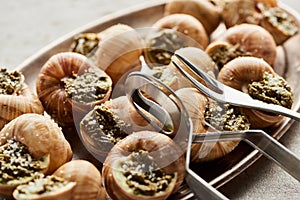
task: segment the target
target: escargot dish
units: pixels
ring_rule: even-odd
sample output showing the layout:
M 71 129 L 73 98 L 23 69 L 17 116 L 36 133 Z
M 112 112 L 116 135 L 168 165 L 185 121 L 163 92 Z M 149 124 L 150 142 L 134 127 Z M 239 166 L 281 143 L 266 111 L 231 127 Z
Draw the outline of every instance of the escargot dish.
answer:
M 32 113 L 43 114 L 44 109 L 41 103 L 36 95 L 35 95 L 24 81 L 24 77 L 22 73 L 17 71 L 9 72 L 4 68 L 0 68 L 0 105 L 1 109 L 0 116 L 0 131 L 6 123 L 23 114 L 28 113 Z
M 36 84 L 37 94 L 43 105 L 47 113 L 56 121 L 61 125 L 74 125 L 74 119 L 80 121 L 80 118 L 88 112 L 94 105 L 99 104 L 107 100 L 110 96 L 112 89 L 112 80 L 105 72 L 97 68 L 84 56 L 80 54 L 71 52 L 62 52 L 54 55 L 44 64 L 40 71 Z
M 185 161 L 183 153 L 180 147 L 167 136 L 157 132 L 146 131 L 136 132 L 126 137 L 114 146 L 105 160 L 102 172 L 104 181 L 104 186 L 109 197 L 113 199 L 121 199 L 125 200 L 136 199 L 156 199 L 154 200 L 165 199 L 171 194 L 177 191 L 183 180 L 185 168 L 184 162 Z

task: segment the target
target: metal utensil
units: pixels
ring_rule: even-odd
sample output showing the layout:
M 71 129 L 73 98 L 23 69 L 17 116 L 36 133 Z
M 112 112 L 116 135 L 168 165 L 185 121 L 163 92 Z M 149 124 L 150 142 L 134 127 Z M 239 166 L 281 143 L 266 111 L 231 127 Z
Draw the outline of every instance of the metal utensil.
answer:
M 167 135 L 172 136 L 174 141 L 182 147 L 186 152 L 186 174 L 185 178 L 188 185 L 198 199 L 228 199 L 222 194 L 203 179 L 190 168 L 191 161 L 190 160 L 191 149 L 192 143 L 207 142 L 215 142 L 233 140 L 243 140 L 261 152 L 270 159 L 274 161 L 296 179 L 300 181 L 300 159 L 294 154 L 281 144 L 262 130 L 253 130 L 229 132 L 217 132 L 202 134 L 192 134 L 192 123 L 186 110 L 183 104 L 177 95 L 167 86 L 157 79 L 139 72 L 135 72 L 128 75 L 125 86 L 127 97 L 137 110 L 143 116 L 160 132 Z M 152 120 L 153 118 L 149 117 L 149 114 L 154 117 L 164 125 L 160 126 Z M 218 87 L 218 82 L 213 79 L 208 79 L 213 84 L 212 87 Z M 205 73 L 203 71 L 202 76 L 207 79 Z M 168 94 L 172 94 L 172 98 L 166 94 L 166 90 Z M 201 87 L 207 87 L 201 84 Z
M 273 104 L 269 104 L 259 100 L 254 99 L 249 95 L 247 94 L 232 88 L 220 82 L 213 78 L 197 67 L 191 62 L 187 60 L 187 59 L 180 55 L 175 53 L 175 56 L 184 64 L 188 67 L 188 69 L 198 76 L 204 81 L 206 85 L 205 85 L 198 81 L 194 78 L 184 69 L 176 61 L 172 60 L 172 62 L 177 69 L 188 79 L 193 83 L 195 87 L 212 99 L 222 103 L 227 103 L 236 106 L 251 108 L 257 109 L 289 117 L 296 120 L 300 121 L 300 113 L 294 111 L 290 109 L 277 105 Z

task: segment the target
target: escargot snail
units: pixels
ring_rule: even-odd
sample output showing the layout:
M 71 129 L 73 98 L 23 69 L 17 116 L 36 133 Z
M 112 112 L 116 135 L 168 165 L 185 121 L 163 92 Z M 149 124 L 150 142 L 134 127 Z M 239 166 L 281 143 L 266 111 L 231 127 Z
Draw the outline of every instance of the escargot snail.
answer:
M 122 199 L 126 200 L 137 199 L 156 199 L 154 200 L 165 199 L 171 194 L 176 192 L 183 181 L 185 168 L 184 164 L 185 160 L 181 148 L 167 136 L 157 132 L 145 131 L 139 131 L 131 134 L 116 144 L 109 153 L 106 159 L 102 170 L 104 186 L 109 197 L 113 199 Z
M 74 119 L 79 121 L 94 105 L 99 104 L 107 100 L 110 96 L 112 89 L 112 80 L 105 72 L 97 68 L 84 56 L 80 54 L 71 52 L 64 52 L 53 55 L 43 66 L 40 71 L 36 84 L 37 94 L 43 105 L 47 113 L 56 121 L 61 125 L 65 126 L 74 124 Z
M 28 86 L 24 81 L 24 77 L 22 73 L 17 71 L 12 72 L 8 72 L 5 68 L 0 68 L 0 105 L 1 109 L 0 116 L 0 131 L 6 123 L 23 114 L 28 113 L 32 113 L 43 114 L 44 109 L 41 103 L 35 94 L 31 90 Z
M 8 123 L 0 132 L 0 145 L 2 146 L 1 155 L 2 155 L 1 160 L 2 166 L 8 170 L 1 170 L 1 185 L 0 189 L 1 193 L 7 194 L 6 192 L 10 193 L 12 188 L 19 184 L 18 178 L 20 178 L 29 176 L 29 180 L 33 177 L 35 172 L 41 172 L 47 174 L 51 173 L 63 164 L 71 159 L 72 155 L 71 147 L 65 138 L 61 130 L 54 121 L 47 117 L 37 114 L 23 114 Z M 26 156 L 22 158 L 17 158 L 17 154 Z M 7 179 L 7 177 L 12 177 L 12 180 Z M 14 173 L 13 177 L 10 173 Z
M 254 98 L 264 101 L 268 103 L 278 104 L 287 108 L 291 108 L 293 101 L 293 94 L 291 89 L 287 82 L 283 78 L 276 74 L 271 66 L 263 60 L 258 58 L 252 57 L 239 57 L 227 63 L 221 70 L 217 79 L 229 86 L 247 93 Z M 247 116 L 251 124 L 251 128 L 264 128 L 275 124 L 280 121 L 283 117 L 279 115 L 275 115 L 268 113 L 252 109 L 241 108 L 243 113 Z

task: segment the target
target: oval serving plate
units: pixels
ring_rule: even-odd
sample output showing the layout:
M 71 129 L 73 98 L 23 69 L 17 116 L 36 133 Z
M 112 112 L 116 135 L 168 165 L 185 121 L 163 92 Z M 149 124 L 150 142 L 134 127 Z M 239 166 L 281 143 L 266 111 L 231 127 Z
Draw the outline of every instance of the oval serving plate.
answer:
M 68 51 L 75 35 L 85 32 L 99 32 L 112 25 L 119 23 L 127 24 L 134 28 L 142 28 L 151 26 L 153 23 L 163 16 L 165 2 L 159 1 L 153 2 L 106 16 L 68 34 L 45 47 L 18 66 L 17 69 L 23 72 L 30 87 L 35 91 L 35 85 L 38 74 L 42 65 L 53 55 L 59 52 Z M 198 164 L 192 167 L 195 171 L 212 186 L 217 188 L 223 185 L 235 177 L 254 163 L 262 154 L 245 143 L 241 142 L 236 149 L 221 159 L 211 162 Z M 295 103 L 293 109 L 298 110 L 300 106 L 300 87 L 297 87 L 300 83 L 298 66 L 300 66 L 300 48 L 295 47 L 294 43 L 300 43 L 300 35 L 298 34 L 283 44 L 278 50 L 284 53 L 285 56 L 278 58 L 277 67 L 279 74 L 284 76 L 293 89 L 295 96 Z M 86 151 L 79 138 L 74 136 L 74 134 L 68 134 L 67 132 L 72 132 L 77 130 L 67 129 L 69 130 L 62 130 L 66 132 L 66 137 L 70 142 L 74 153 L 74 159 L 85 159 L 90 160 L 98 166 L 102 165 L 97 161 Z M 271 135 L 277 139 L 281 138 L 289 128 L 294 120 L 286 119 L 271 129 L 265 130 Z M 194 197 L 185 184 L 182 188 L 178 193 L 171 197 L 171 199 L 189 199 Z M 281 7 L 289 11 L 300 22 L 300 16 L 285 5 L 280 4 Z

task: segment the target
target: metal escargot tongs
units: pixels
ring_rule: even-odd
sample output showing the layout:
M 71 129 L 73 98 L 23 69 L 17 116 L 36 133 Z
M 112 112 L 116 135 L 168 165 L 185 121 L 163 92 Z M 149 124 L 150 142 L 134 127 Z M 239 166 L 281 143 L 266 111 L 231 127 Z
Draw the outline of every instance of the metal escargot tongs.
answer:
M 180 145 L 186 152 L 186 182 L 198 199 L 227 199 L 223 194 L 209 184 L 190 168 L 190 156 L 192 143 L 243 140 L 275 162 L 296 179 L 300 181 L 300 159 L 283 145 L 262 130 L 231 131 L 227 132 L 217 132 L 202 134 L 193 134 L 191 121 L 187 112 L 179 97 L 168 87 L 155 78 L 138 72 L 134 72 L 129 75 L 126 81 L 125 90 L 130 102 L 134 105 L 138 112 L 144 116 L 157 130 L 165 134 L 172 136 L 174 141 Z M 300 114 L 294 111 L 278 106 L 271 105 L 252 99 L 250 96 L 229 87 L 217 81 L 196 67 L 180 55 L 175 54 L 180 61 L 188 67 L 190 71 L 194 73 L 206 82 L 207 87 L 195 79 L 177 63 L 174 60 L 173 63 L 185 77 L 186 77 L 201 91 L 211 98 L 220 102 L 240 106 L 258 109 L 290 117 L 300 121 Z M 150 116 L 155 117 L 160 123 L 155 122 Z

